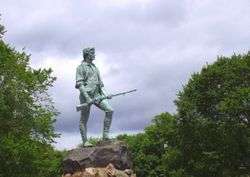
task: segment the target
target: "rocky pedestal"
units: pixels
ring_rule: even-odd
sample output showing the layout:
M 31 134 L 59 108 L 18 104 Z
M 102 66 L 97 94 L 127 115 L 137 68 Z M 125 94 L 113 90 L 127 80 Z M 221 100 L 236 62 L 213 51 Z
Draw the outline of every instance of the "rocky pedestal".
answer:
M 90 176 L 97 177 L 125 177 L 134 176 L 132 170 L 132 162 L 129 151 L 125 143 L 120 141 L 105 141 L 99 142 L 96 146 L 90 147 L 85 147 L 74 149 L 69 151 L 67 156 L 64 159 L 62 164 L 64 173 L 63 177 L 92 177 Z

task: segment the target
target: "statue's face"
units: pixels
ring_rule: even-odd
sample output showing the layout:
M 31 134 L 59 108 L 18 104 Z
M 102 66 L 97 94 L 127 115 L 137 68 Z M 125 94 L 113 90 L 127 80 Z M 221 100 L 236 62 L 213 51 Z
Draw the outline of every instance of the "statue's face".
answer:
M 87 50 L 85 49 L 83 56 L 84 54 L 84 60 L 89 62 L 93 62 L 91 61 L 95 59 L 95 49 L 93 48 L 87 48 Z
M 95 58 L 95 50 L 90 50 L 89 55 L 88 53 L 88 58 L 92 60 L 96 59 Z

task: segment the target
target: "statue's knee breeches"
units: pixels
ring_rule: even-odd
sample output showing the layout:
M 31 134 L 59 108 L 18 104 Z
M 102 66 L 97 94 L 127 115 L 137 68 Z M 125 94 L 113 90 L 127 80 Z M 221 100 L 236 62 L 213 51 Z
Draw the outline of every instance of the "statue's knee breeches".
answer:
M 107 100 L 104 100 L 102 101 L 98 104 L 95 105 L 102 110 L 107 113 L 108 112 L 112 112 L 113 114 L 113 109 L 110 104 L 109 104 Z

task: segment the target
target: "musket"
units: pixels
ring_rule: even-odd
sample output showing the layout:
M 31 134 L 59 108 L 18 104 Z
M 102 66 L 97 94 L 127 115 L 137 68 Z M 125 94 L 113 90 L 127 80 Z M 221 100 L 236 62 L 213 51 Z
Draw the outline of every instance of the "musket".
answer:
M 114 97 L 128 94 L 129 93 L 137 91 L 137 89 L 133 89 L 133 90 L 122 92 L 114 94 L 111 94 L 107 96 L 103 96 L 92 99 L 89 103 L 84 103 L 76 106 L 76 110 L 79 111 L 83 109 L 83 108 L 92 104 L 100 102 L 105 99 L 112 99 Z

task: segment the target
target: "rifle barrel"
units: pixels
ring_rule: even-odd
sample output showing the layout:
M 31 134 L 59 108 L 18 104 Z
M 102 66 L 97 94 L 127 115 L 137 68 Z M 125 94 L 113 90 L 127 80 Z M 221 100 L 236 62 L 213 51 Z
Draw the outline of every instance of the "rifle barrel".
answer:
M 133 90 L 128 91 L 115 94 L 110 95 L 113 97 L 121 95 L 126 95 L 124 94 L 130 93 L 136 91 L 137 91 L 137 89 L 133 89 Z
M 137 89 L 133 89 L 133 90 L 128 91 L 115 94 L 111 94 L 110 96 L 113 97 L 121 95 L 126 95 L 124 94 L 130 93 L 136 91 L 137 91 Z M 81 104 L 76 106 L 77 111 L 79 111 L 84 107 L 89 105 L 86 103 Z M 107 99 L 107 97 L 103 97 L 105 98 L 101 98 L 103 99 Z

